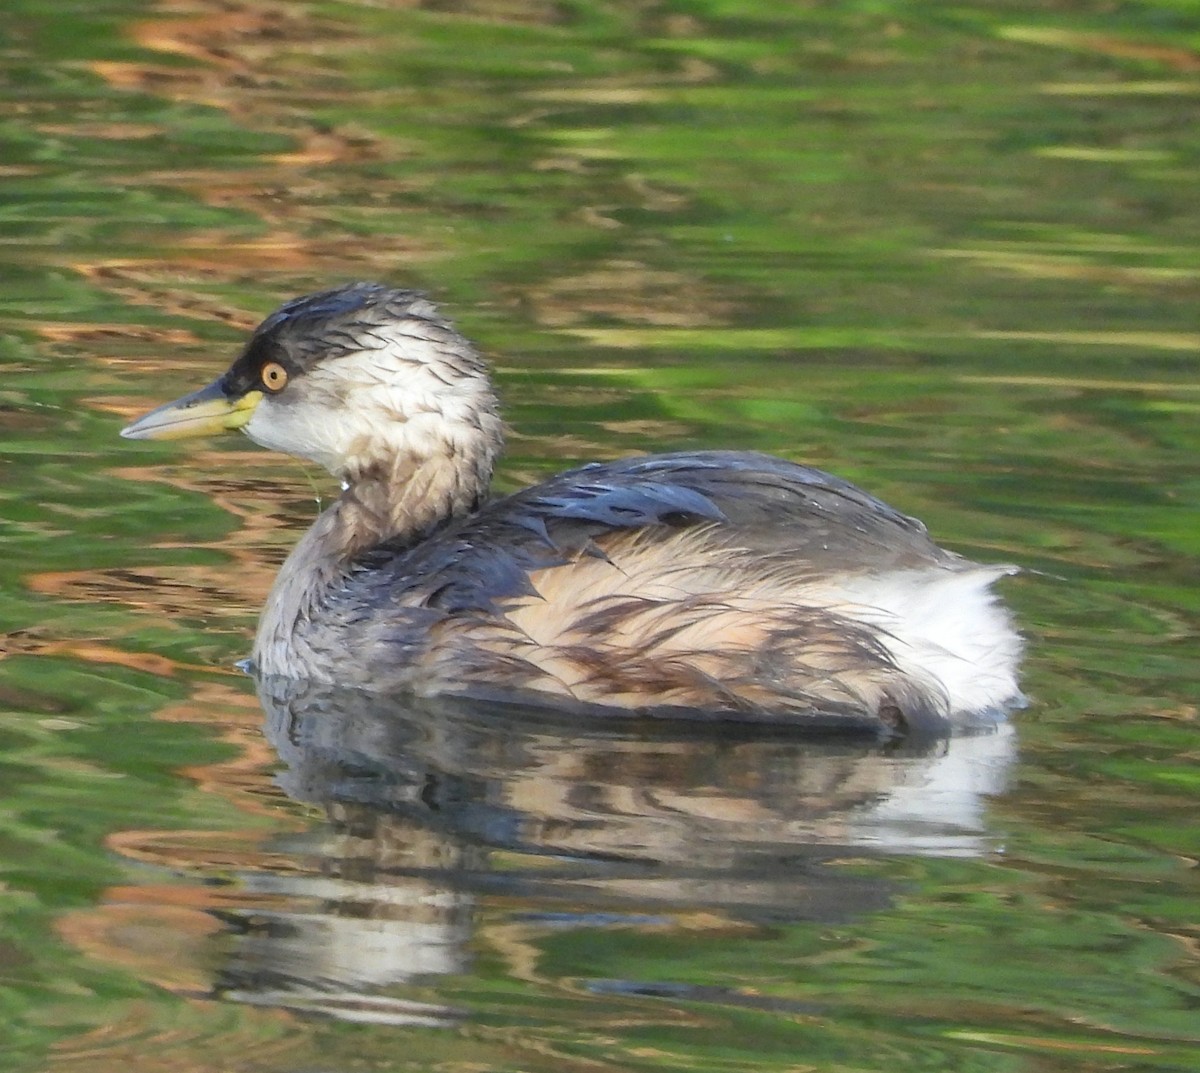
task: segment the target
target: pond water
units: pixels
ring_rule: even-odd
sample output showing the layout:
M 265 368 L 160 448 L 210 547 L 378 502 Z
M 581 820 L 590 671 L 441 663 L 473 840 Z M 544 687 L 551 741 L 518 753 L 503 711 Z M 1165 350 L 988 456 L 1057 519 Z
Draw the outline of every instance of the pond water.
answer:
M 220 0 L 9 0 L 0 68 L 0 475 L 0 1065 L 11 1070 L 1030 1070 L 1200 1070 L 1199 724 L 1199 535 L 1200 15 L 1191 1 L 957 4 L 450 0 L 422 3 Z M 973 557 L 1026 567 L 1004 590 L 1029 640 L 1024 679 L 1032 704 L 996 732 L 922 746 L 808 740 L 744 729 L 594 726 L 444 705 L 411 706 L 255 684 L 237 672 L 275 566 L 333 488 L 325 475 L 234 438 L 179 447 L 119 441 L 123 420 L 223 370 L 245 330 L 284 298 L 357 277 L 423 288 L 437 297 L 494 360 L 513 433 L 498 481 L 509 489 L 574 462 L 648 450 L 727 446 L 760 448 L 837 471 L 927 522 L 941 542 Z

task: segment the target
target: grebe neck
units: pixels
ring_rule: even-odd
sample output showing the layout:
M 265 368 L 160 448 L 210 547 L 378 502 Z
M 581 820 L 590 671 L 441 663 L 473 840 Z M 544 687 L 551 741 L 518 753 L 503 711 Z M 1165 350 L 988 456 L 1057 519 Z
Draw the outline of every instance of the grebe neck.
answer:
M 387 463 L 368 466 L 346 480 L 343 492 L 321 513 L 281 566 L 261 615 L 254 650 L 254 664 L 262 675 L 293 674 L 301 664 L 306 675 L 313 675 L 314 662 L 306 658 L 305 625 L 317 619 L 331 592 L 340 587 L 359 556 L 386 541 L 395 540 L 408 544 L 419 542 L 447 523 L 474 511 L 487 493 L 491 472 L 491 457 L 465 465 L 450 453 L 439 452 L 435 457 L 397 456 Z
M 464 465 L 451 454 L 443 452 L 431 457 L 404 455 L 366 468 L 344 479 L 342 494 L 327 510 L 331 524 L 323 536 L 327 554 L 346 562 L 372 547 L 389 540 L 411 543 L 421 540 L 452 519 L 472 513 L 487 494 L 491 473 L 490 459 L 486 466 Z

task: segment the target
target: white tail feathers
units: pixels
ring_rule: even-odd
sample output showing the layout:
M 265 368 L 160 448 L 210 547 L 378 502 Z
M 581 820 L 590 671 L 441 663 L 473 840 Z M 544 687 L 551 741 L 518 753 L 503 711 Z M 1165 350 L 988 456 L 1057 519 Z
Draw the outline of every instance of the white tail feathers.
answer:
M 1001 577 L 1018 572 L 1010 565 L 981 565 L 964 563 L 960 565 L 878 574 L 834 575 L 821 583 L 830 609 L 878 630 L 879 638 L 903 673 L 914 680 L 928 682 L 945 696 L 948 715 L 995 712 L 1020 704 L 1022 697 L 1016 675 L 1023 644 L 1010 616 L 990 586 Z

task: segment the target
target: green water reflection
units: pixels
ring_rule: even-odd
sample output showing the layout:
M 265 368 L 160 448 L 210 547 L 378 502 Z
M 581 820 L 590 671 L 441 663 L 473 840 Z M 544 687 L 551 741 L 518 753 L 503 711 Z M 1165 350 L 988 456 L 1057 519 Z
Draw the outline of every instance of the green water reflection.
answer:
M 507 3 L 12 3 L 6 6 L 0 79 L 0 643 L 0 1052 L 7 1069 L 713 1069 L 1198 1070 L 1197 853 L 1198 387 L 1200 21 L 1191 2 L 1028 4 Z M 754 446 L 836 470 L 923 519 L 951 547 L 1032 569 L 1007 590 L 1032 641 L 1026 681 L 1034 702 L 1009 735 L 930 756 L 814 755 L 792 742 L 642 737 L 427 713 L 321 719 L 305 752 L 266 738 L 254 686 L 234 673 L 275 565 L 330 488 L 325 478 L 235 440 L 188 452 L 120 443 L 120 420 L 217 372 L 247 327 L 282 298 L 347 278 L 380 278 L 431 290 L 495 358 L 513 434 L 500 481 L 509 488 L 576 460 L 687 446 Z

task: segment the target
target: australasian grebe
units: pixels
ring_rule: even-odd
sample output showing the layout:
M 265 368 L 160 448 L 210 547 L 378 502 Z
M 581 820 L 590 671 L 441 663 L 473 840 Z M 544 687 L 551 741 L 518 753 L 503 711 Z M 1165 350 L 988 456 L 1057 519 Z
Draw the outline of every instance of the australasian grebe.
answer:
M 257 673 L 368 688 L 524 700 L 559 708 L 670 713 L 896 729 L 941 726 L 961 715 L 1005 708 L 1020 697 L 1015 675 L 1021 642 L 989 586 L 1013 567 L 975 564 L 934 545 L 922 525 L 837 477 L 764 454 L 720 451 L 665 454 L 587 465 L 501 499 L 488 500 L 489 484 L 504 433 L 486 366 L 470 343 L 420 293 L 358 283 L 290 301 L 264 321 L 230 369 L 212 385 L 152 411 L 122 431 L 130 439 L 169 439 L 240 428 L 259 444 L 322 464 L 342 481 L 343 493 L 317 519 L 282 566 L 261 616 L 252 660 Z

